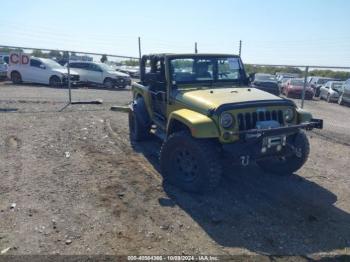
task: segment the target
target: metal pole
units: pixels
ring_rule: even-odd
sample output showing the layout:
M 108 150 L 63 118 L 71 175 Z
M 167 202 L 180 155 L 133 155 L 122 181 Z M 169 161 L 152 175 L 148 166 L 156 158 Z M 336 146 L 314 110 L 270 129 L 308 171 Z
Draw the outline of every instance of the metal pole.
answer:
M 239 56 L 241 57 L 242 44 L 242 40 L 240 40 L 239 43 Z
M 138 37 L 138 41 L 139 53 L 139 73 L 141 77 L 141 59 L 142 55 L 141 50 L 141 39 L 142 38 Z
M 67 65 L 68 77 L 68 81 L 69 97 L 69 104 L 73 103 L 72 102 L 71 88 L 70 75 L 70 54 L 68 51 L 68 61 Z
M 304 106 L 305 94 L 307 84 L 307 80 L 309 67 L 307 65 L 305 69 L 305 74 L 303 88 L 302 93 L 301 108 L 305 107 Z
M 142 38 L 138 37 L 138 41 L 139 53 L 139 59 L 141 62 L 141 55 L 142 57 L 141 50 L 141 39 Z
M 198 51 L 197 46 L 197 42 L 195 42 L 195 52 L 197 55 Z

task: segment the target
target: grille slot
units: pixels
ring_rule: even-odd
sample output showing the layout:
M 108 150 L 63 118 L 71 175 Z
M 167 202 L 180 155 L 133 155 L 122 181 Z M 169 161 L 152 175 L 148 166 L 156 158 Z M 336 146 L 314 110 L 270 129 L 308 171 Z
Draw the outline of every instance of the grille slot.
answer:
M 284 123 L 283 114 L 282 110 L 273 110 L 271 111 L 267 111 L 263 112 L 263 111 L 258 112 L 254 112 L 240 113 L 237 116 L 239 131 L 249 130 L 250 129 L 254 129 L 257 121 L 273 120 L 278 121 L 283 127 Z

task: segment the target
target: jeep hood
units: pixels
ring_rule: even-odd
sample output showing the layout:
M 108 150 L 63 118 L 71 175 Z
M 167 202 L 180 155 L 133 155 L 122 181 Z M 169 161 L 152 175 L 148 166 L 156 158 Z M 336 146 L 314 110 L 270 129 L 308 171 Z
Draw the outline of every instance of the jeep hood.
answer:
M 246 88 L 240 87 L 238 88 L 217 88 L 202 90 L 186 91 L 180 92 L 176 95 L 176 99 L 184 104 L 189 106 L 193 106 L 204 111 L 211 109 L 215 109 L 224 104 L 228 104 L 245 102 L 271 100 L 284 100 L 279 97 L 256 88 Z

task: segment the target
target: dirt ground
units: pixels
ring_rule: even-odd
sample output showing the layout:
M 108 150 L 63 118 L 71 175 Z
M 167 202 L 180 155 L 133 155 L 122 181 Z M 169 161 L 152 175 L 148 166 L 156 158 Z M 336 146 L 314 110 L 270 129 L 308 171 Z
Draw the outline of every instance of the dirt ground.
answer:
M 308 132 L 311 145 L 310 158 L 304 167 L 291 177 L 277 177 L 271 174 L 264 173 L 254 166 L 247 168 L 227 168 L 223 182 L 218 191 L 204 196 L 188 194 L 162 182 L 159 170 L 158 155 L 161 142 L 157 138 L 135 145 L 130 144 L 128 135 L 127 114 L 108 110 L 112 104 L 126 104 L 131 96 L 129 91 L 79 89 L 74 91 L 74 98 L 82 100 L 101 98 L 106 102 L 102 105 L 74 105 L 61 110 L 65 105 L 67 91 L 37 86 L 31 87 L 0 84 L 0 251 L 10 248 L 6 254 L 82 254 L 89 255 L 102 254 L 117 255 L 198 254 L 227 255 L 247 254 L 324 256 L 350 254 L 350 193 L 349 189 L 350 123 L 350 108 L 318 101 L 307 102 L 306 108 L 313 112 L 314 116 L 325 120 L 325 129 L 320 132 Z

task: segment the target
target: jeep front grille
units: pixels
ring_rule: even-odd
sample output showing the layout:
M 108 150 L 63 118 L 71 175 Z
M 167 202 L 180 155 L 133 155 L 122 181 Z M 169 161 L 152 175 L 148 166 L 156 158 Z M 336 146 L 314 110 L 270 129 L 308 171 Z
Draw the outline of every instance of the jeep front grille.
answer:
M 258 121 L 262 121 L 273 120 L 278 121 L 283 127 L 284 123 L 283 114 L 282 110 L 274 110 L 270 111 L 267 111 L 240 113 L 237 116 L 239 131 L 249 130 L 251 129 L 255 129 L 257 120 Z

